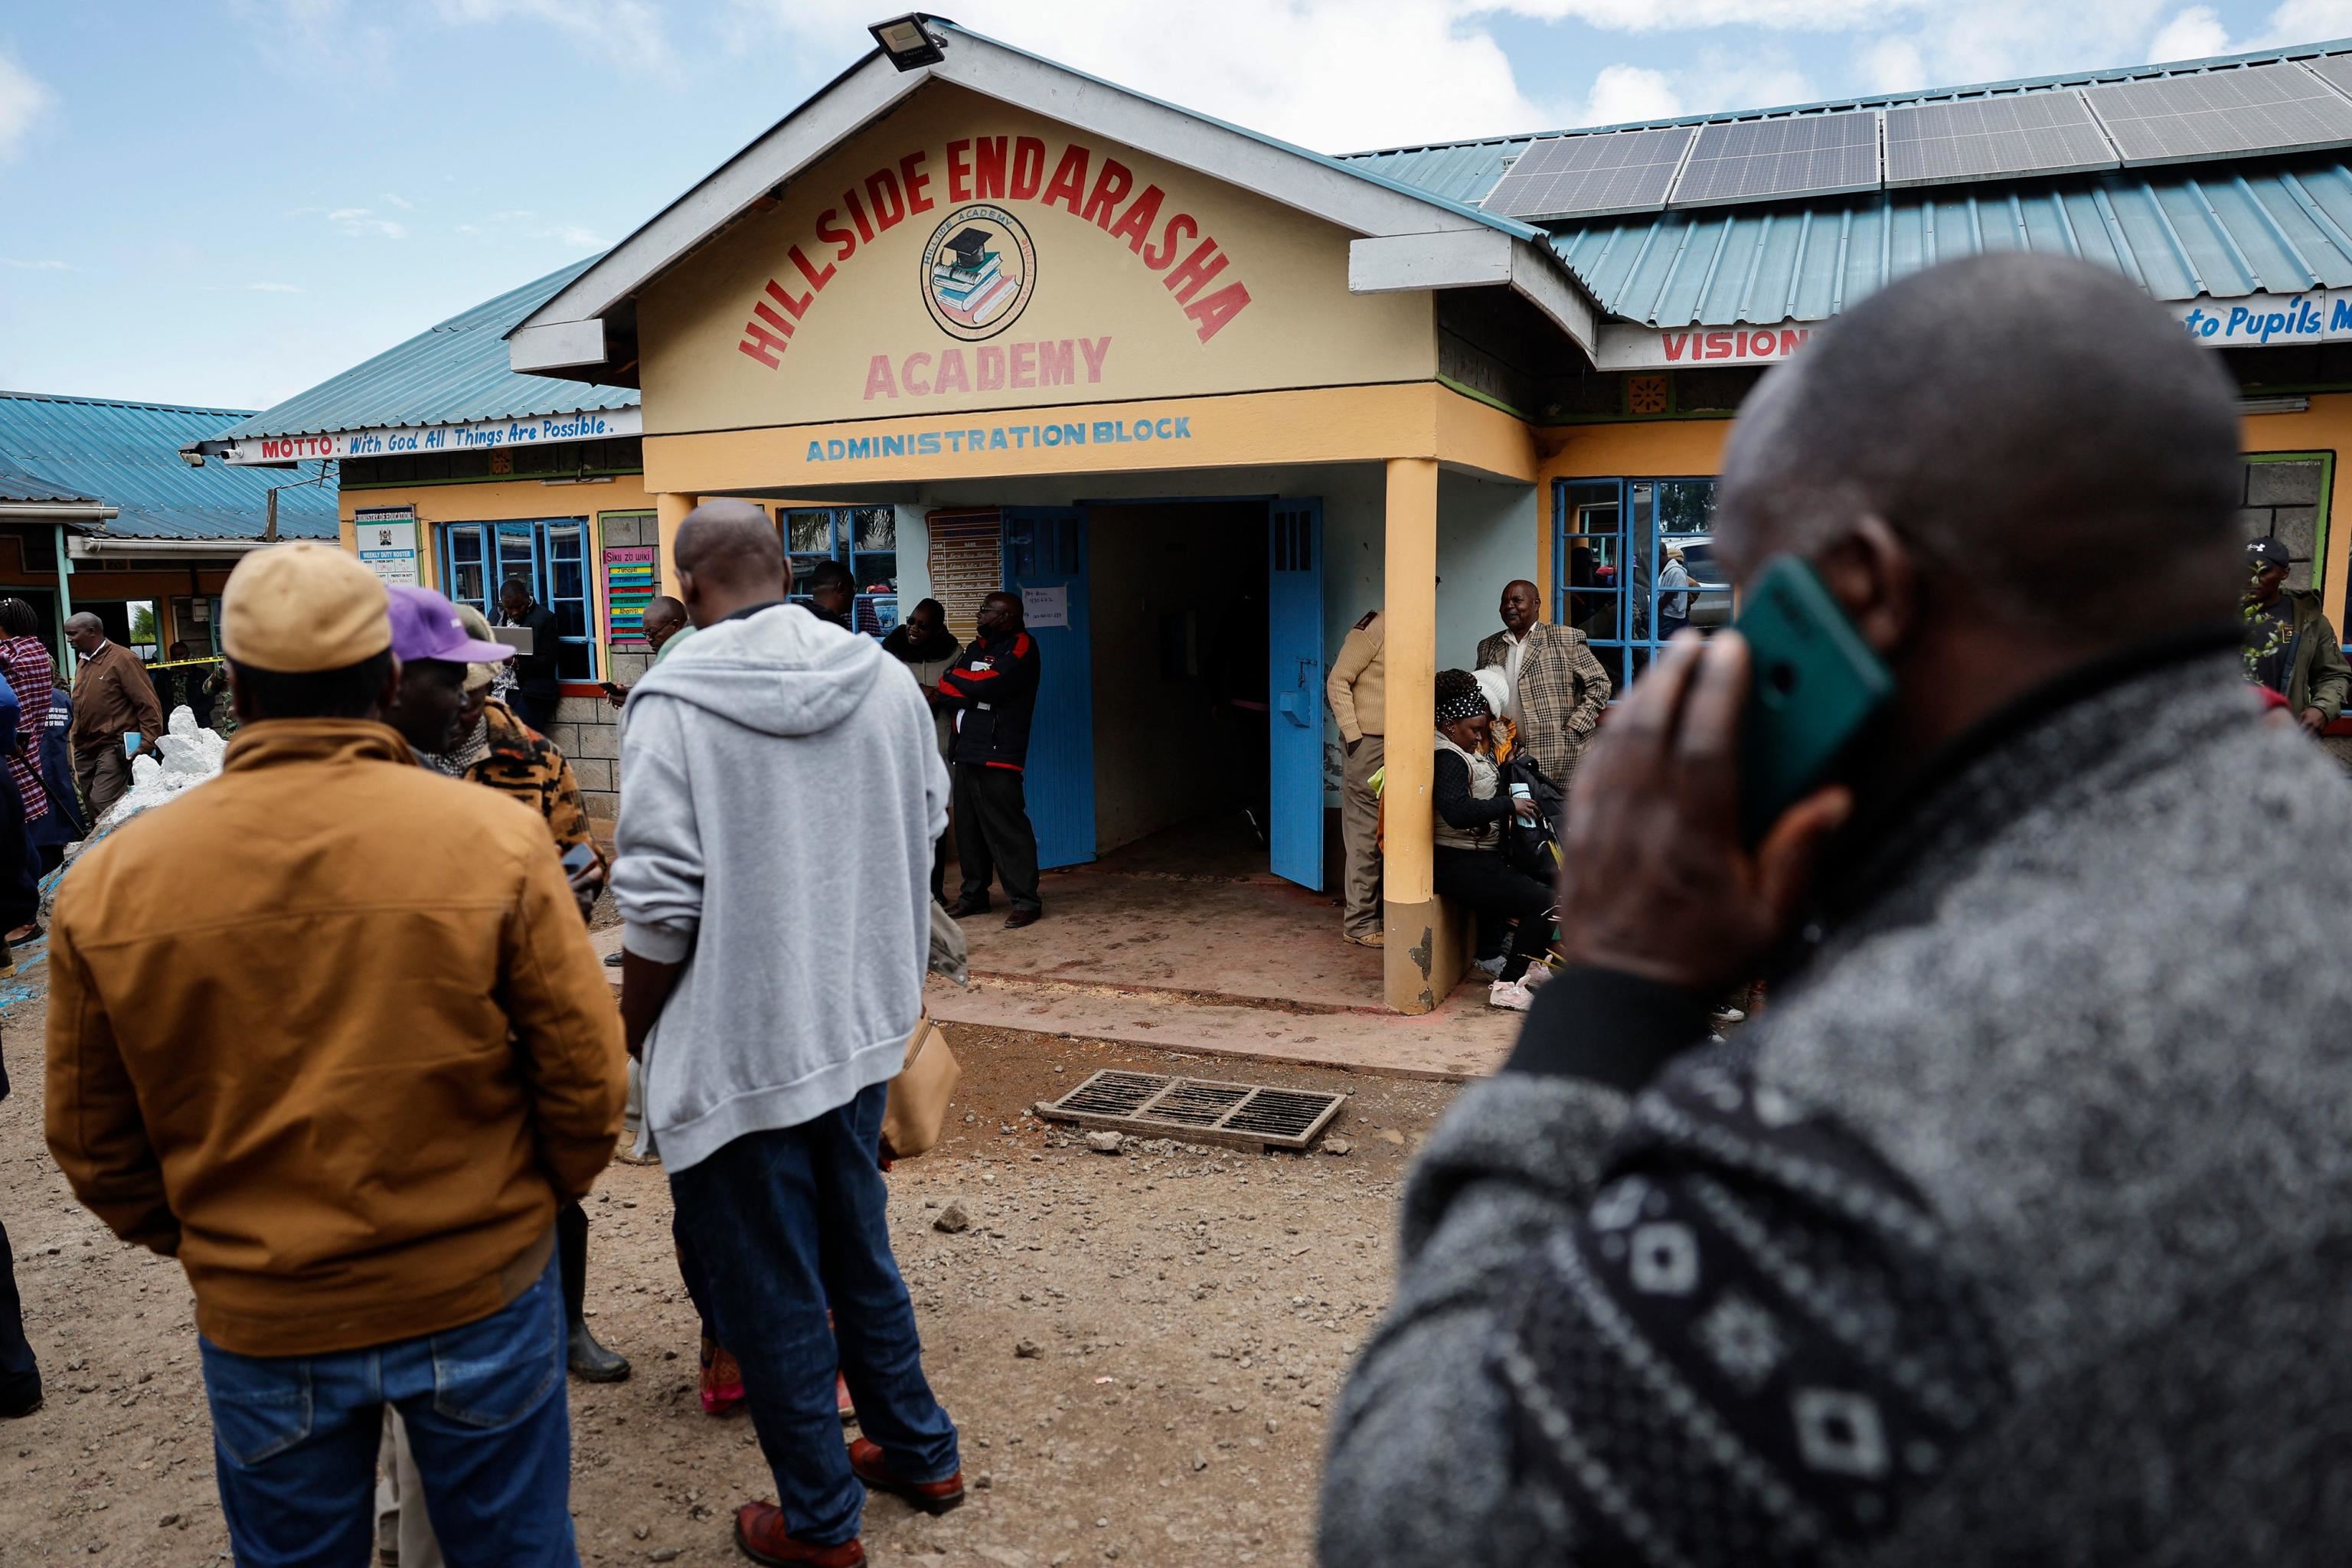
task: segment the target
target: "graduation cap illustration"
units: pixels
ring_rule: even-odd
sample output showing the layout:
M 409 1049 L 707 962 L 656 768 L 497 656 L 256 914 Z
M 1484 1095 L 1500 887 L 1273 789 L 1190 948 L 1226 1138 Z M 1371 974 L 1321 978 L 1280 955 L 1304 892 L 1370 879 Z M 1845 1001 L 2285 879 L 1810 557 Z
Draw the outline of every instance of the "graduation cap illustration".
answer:
M 973 226 L 962 230 L 946 243 L 944 248 L 952 258 L 952 264 L 959 268 L 975 268 L 982 265 L 990 255 L 988 232 Z

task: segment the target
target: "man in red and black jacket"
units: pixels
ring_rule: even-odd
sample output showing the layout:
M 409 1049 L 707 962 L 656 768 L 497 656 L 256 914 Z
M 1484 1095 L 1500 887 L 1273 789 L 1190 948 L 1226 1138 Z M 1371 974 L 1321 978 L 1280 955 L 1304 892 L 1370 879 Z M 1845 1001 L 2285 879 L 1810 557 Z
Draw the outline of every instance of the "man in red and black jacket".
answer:
M 1039 649 L 1025 629 L 1019 596 L 1001 591 L 988 595 L 977 619 L 979 636 L 940 678 L 934 703 L 954 713 L 955 733 L 950 752 L 954 830 L 963 884 L 949 913 L 961 919 L 988 910 L 992 876 L 1000 876 L 1012 907 L 1005 927 L 1019 930 L 1041 917 L 1036 839 L 1025 809 L 1024 770 L 1040 675 Z

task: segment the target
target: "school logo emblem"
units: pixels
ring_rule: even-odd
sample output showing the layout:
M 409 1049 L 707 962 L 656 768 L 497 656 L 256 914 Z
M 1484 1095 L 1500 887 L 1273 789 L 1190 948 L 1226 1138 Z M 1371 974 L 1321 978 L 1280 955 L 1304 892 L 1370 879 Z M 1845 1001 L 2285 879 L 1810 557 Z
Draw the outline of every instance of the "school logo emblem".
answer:
M 954 210 L 936 229 L 922 251 L 920 282 L 924 301 L 933 320 L 952 338 L 971 342 L 992 337 L 1011 326 L 1021 314 L 1034 292 L 1036 279 L 1035 248 L 1025 228 L 1007 212 L 993 205 L 971 205 Z

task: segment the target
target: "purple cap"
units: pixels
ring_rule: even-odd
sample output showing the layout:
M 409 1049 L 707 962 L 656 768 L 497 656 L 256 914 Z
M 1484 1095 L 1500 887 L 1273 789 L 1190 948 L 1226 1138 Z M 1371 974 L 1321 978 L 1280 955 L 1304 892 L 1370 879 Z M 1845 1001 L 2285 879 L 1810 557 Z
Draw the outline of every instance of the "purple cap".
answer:
M 403 662 L 427 659 L 463 663 L 488 663 L 509 659 L 514 650 L 503 643 L 478 641 L 467 633 L 452 603 L 437 592 L 404 584 L 390 584 L 388 591 L 394 652 Z

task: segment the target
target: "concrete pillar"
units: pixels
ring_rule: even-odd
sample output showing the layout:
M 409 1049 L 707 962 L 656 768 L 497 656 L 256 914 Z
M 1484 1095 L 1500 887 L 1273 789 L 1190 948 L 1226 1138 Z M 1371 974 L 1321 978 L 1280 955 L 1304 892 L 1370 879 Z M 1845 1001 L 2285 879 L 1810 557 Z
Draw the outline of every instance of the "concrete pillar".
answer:
M 1433 458 L 1400 458 L 1386 464 L 1384 639 L 1387 743 L 1384 758 L 1383 963 L 1385 1004 L 1397 1011 L 1414 1014 L 1432 1011 L 1459 974 L 1444 965 L 1459 962 L 1432 887 L 1432 805 L 1438 465 Z
M 658 593 L 675 596 L 678 594 L 674 552 L 676 535 L 679 526 L 700 500 L 697 495 L 657 492 L 656 496 L 658 532 Z

